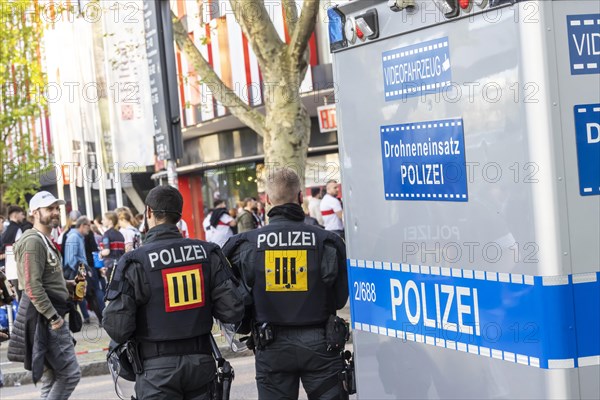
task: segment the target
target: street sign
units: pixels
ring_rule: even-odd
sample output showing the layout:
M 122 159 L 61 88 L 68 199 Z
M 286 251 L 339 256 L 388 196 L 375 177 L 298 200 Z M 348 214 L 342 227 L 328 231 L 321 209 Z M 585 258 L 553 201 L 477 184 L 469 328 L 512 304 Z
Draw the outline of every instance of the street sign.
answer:
M 154 138 L 155 150 L 158 160 L 176 159 L 182 157 L 181 129 L 177 96 L 176 69 L 174 65 L 173 42 L 171 30 L 169 2 L 161 1 L 144 2 L 144 11 L 148 68 L 150 79 L 150 91 L 152 106 L 154 114 Z
M 317 110 L 319 125 L 320 132 L 323 133 L 337 130 L 336 109 L 336 105 L 334 104 L 317 107 Z

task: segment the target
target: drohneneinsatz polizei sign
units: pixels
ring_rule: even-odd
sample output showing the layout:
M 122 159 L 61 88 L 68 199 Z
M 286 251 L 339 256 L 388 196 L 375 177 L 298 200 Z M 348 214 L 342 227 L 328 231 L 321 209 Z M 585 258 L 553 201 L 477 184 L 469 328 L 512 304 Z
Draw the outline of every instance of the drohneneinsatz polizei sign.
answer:
M 463 122 L 461 118 L 455 119 L 430 121 L 384 126 L 380 127 L 382 161 L 385 197 L 386 200 L 417 200 L 467 202 L 468 197 Z

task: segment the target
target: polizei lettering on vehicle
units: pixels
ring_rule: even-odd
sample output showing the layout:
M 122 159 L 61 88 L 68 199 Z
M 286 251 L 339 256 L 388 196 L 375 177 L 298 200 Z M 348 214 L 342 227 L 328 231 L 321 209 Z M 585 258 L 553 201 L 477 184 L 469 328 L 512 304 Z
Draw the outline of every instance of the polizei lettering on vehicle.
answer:
M 151 268 L 155 268 L 157 266 L 166 266 L 191 261 L 201 261 L 207 259 L 206 251 L 202 245 L 194 244 L 168 248 L 148 253 L 149 260 L 151 264 Z
M 311 232 L 295 231 L 290 231 L 286 232 L 278 232 L 262 233 L 258 235 L 257 242 L 257 247 L 260 248 L 264 245 L 268 247 L 292 247 L 296 246 L 300 247 L 307 246 L 315 246 L 316 243 L 315 234 Z

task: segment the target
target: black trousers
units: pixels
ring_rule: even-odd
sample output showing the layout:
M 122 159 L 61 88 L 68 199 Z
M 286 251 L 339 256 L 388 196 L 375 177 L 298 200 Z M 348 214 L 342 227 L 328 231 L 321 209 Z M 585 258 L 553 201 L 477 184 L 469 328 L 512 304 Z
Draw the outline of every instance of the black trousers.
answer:
M 166 356 L 143 360 L 144 372 L 136 376 L 135 392 L 138 400 L 209 400 L 211 391 L 207 390 L 216 375 L 216 365 L 214 359 L 211 355 L 197 354 L 178 356 Z
M 256 376 L 259 399 L 266 400 L 299 399 L 299 381 L 301 381 L 309 399 L 344 399 L 345 395 L 339 382 L 338 375 L 343 368 L 343 361 L 339 353 L 328 352 L 326 348 L 324 328 L 283 328 L 277 327 L 274 342 L 262 350 L 257 350 L 255 363 L 256 367 Z

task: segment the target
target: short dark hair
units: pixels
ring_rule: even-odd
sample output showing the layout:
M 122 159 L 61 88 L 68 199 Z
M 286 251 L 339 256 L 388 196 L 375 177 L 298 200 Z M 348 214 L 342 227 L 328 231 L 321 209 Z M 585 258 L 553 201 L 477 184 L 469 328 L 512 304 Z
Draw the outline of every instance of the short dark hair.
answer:
M 243 201 L 244 207 L 245 207 L 251 202 L 256 201 L 256 199 L 252 197 L 246 197 Z
M 218 199 L 214 201 L 213 207 L 215 208 L 223 204 L 226 204 L 226 201 L 223 199 Z
M 180 220 L 183 206 L 183 198 L 180 192 L 172 186 L 167 185 L 165 186 L 158 186 L 152 189 L 146 198 L 145 204 L 151 208 L 157 220 L 164 221 L 171 224 L 175 224 Z
M 316 197 L 321 194 L 322 189 L 319 187 L 315 187 L 311 188 L 311 195 L 312 197 Z
M 8 216 L 12 215 L 11 214 L 20 212 L 25 213 L 24 209 L 21 207 L 16 205 L 12 205 L 8 207 Z

